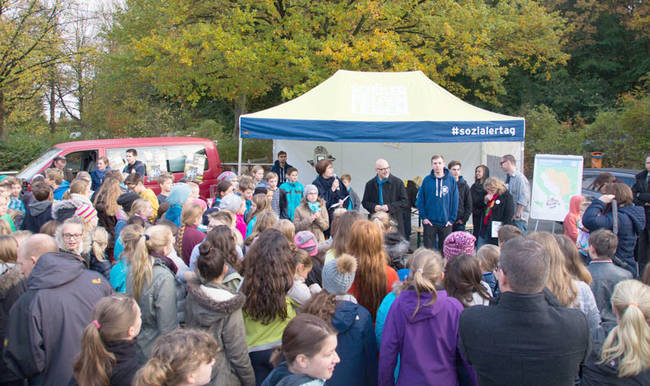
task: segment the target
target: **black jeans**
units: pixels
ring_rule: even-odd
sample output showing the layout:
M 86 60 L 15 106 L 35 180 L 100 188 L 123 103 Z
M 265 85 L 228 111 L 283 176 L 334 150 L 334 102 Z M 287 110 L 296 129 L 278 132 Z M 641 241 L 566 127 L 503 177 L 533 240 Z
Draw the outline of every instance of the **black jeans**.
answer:
M 254 371 L 257 386 L 261 385 L 264 380 L 274 368 L 270 361 L 271 355 L 276 350 L 272 349 L 267 350 L 259 351 L 249 353 L 250 358 L 252 367 Z
M 642 231 L 637 240 L 637 260 L 639 268 L 639 276 L 642 276 L 647 265 L 650 257 L 649 253 L 650 241 L 650 227 L 646 226 L 646 228 Z
M 438 239 L 437 244 L 437 248 L 442 254 L 445 239 L 452 231 L 452 227 L 450 224 L 449 226 L 431 225 L 423 224 L 423 238 L 425 248 L 433 249 L 436 248 L 436 236 Z

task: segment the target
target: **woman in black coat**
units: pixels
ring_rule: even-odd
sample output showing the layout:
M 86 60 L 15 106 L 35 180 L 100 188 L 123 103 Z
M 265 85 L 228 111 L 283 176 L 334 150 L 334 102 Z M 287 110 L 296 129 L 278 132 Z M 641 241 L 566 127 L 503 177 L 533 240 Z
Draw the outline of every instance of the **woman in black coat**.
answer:
M 318 175 L 312 183 L 318 188 L 318 194 L 325 202 L 328 212 L 329 218 L 332 219 L 334 210 L 341 205 L 332 208 L 333 205 L 342 204 L 344 208 L 346 203 L 341 202 L 348 196 L 347 191 L 341 179 L 335 176 L 331 160 L 324 159 L 319 161 L 315 166 L 315 169 Z M 326 237 L 329 237 L 329 228 L 324 232 Z
M 480 227 L 480 221 L 486 209 L 486 204 L 484 200 L 485 196 L 487 193 L 483 185 L 486 179 L 489 178 L 489 170 L 487 166 L 483 165 L 480 165 L 475 168 L 475 181 L 470 190 L 472 205 L 473 235 L 478 239 Z
M 477 249 L 486 244 L 498 245 L 498 237 L 492 237 L 492 228 L 498 223 L 502 225 L 512 224 L 514 215 L 514 201 L 503 182 L 494 176 L 485 180 L 484 186 L 487 192 L 484 198 L 486 208 L 481 219 L 479 229 L 479 235 L 477 239 Z

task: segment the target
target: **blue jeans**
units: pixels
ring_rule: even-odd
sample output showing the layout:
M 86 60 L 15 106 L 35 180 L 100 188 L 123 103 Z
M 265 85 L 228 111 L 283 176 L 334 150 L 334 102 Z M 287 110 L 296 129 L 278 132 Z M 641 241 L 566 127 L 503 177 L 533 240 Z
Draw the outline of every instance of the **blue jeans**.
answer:
M 476 245 L 476 250 L 477 250 L 482 246 L 489 243 L 489 240 L 487 236 L 480 236 L 477 238 Z
M 513 220 L 513 225 L 515 226 L 522 231 L 523 235 L 525 236 L 527 232 L 527 226 L 528 222 L 527 221 L 519 220 Z

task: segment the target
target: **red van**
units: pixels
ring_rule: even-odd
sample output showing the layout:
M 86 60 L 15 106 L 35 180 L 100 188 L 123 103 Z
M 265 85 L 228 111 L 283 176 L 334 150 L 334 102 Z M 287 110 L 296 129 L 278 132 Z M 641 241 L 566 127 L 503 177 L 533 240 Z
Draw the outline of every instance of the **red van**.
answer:
M 69 142 L 57 144 L 37 159 L 33 161 L 16 176 L 28 182 L 35 175 L 41 173 L 52 164 L 54 158 L 58 156 L 64 156 L 67 161 L 66 169 L 70 169 L 72 176 L 81 170 L 90 172 L 96 168 L 96 163 L 99 157 L 108 157 L 110 168 L 121 170 L 126 163 L 125 157 L 127 149 L 136 149 L 138 153 L 137 159 L 146 164 L 147 173 L 145 185 L 158 194 L 160 190 L 156 178 L 160 172 L 172 172 L 176 182 L 187 174 L 192 176 L 201 174 L 201 163 L 203 168 L 202 181 L 200 185 L 200 195 L 204 198 L 210 198 L 210 186 L 217 184 L 216 179 L 222 171 L 222 167 L 215 141 L 203 138 L 181 137 L 154 137 L 150 138 L 126 138 Z

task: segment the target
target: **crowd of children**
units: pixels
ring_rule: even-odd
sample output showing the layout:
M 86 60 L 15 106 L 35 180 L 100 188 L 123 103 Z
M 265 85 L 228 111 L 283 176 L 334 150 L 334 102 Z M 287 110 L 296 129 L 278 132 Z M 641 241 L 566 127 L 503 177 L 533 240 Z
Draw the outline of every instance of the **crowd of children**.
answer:
M 351 176 L 335 177 L 331 161 L 316 163 L 317 177 L 313 184 L 300 184 L 297 170 L 285 163 L 268 172 L 256 166 L 249 177 L 224 171 L 210 200 L 199 197 L 199 186 L 192 181 L 176 182 L 166 173 L 159 178 L 160 195 L 147 188 L 143 175 L 111 170 L 107 159 L 101 159 L 101 170 L 79 174 L 69 184 L 56 167 L 31 180 L 30 191 L 24 191 L 20 180 L 8 176 L 0 184 L 1 336 L 6 342 L 0 369 L 0 385 L 44 384 L 113 385 L 399 385 L 416 384 L 447 385 L 506 384 L 550 384 L 550 379 L 565 384 L 650 384 L 650 273 L 635 281 L 629 266 L 629 239 L 626 229 L 638 227 L 639 220 L 626 190 L 612 182 L 603 185 L 604 197 L 588 205 L 582 197 L 573 197 L 562 235 L 540 232 L 525 234 L 520 227 L 504 224 L 494 233 L 491 226 L 513 215 L 505 184 L 481 169 L 486 200 L 476 235 L 460 229 L 443 238 L 440 250 L 420 248 L 411 253 L 395 218 L 380 210 L 367 219 L 360 211 L 359 197 L 350 188 Z M 569 309 L 587 343 L 567 355 L 583 354 L 576 367 L 567 358 L 564 372 L 517 379 L 517 370 L 500 379 L 489 364 L 490 348 L 478 353 L 468 332 L 472 311 L 514 305 L 513 296 L 519 296 L 517 308 L 533 297 L 560 314 Z M 56 343 L 56 333 L 22 321 L 34 308 L 33 298 L 52 296 L 51 289 L 65 295 L 66 307 L 79 301 L 79 311 L 59 316 L 67 331 L 59 352 L 47 352 Z M 86 299 L 83 291 L 69 293 L 65 279 L 47 279 L 48 270 L 66 276 L 62 270 L 83 271 L 105 292 Z M 511 254 L 515 244 L 542 252 L 534 268 Z M 536 350 L 530 350 L 530 357 L 511 357 L 520 372 L 535 361 Z M 612 233 L 612 214 L 604 208 L 616 198 L 621 219 Z M 25 350 L 23 344 L 40 344 L 40 352 Z M 558 359 L 563 360 L 562 347 L 554 347 Z M 539 280 L 540 288 L 524 285 Z M 512 340 L 526 341 L 524 334 Z

